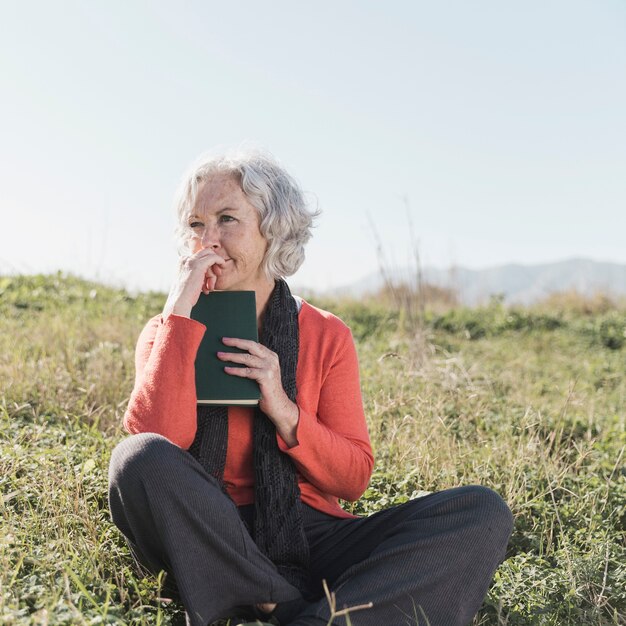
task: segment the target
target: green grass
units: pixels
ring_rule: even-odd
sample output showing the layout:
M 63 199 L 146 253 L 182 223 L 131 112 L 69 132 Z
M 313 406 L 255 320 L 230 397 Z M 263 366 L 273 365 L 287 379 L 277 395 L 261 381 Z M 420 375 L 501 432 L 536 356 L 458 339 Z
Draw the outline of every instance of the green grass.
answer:
M 594 312 L 558 308 L 508 309 L 495 301 L 483 308 L 428 312 L 423 324 L 409 329 L 402 315 L 375 303 L 318 302 L 341 316 L 353 329 L 360 357 L 364 399 L 377 461 L 370 487 L 359 503 L 345 506 L 356 513 L 369 513 L 430 491 L 479 482 L 499 491 L 511 506 L 516 522 L 507 560 L 499 569 L 476 625 L 561 624 L 626 624 L 626 426 L 626 311 L 610 307 Z M 0 624 L 174 624 L 181 619 L 181 607 L 160 597 L 160 580 L 137 569 L 119 532 L 109 521 L 106 498 L 108 462 L 112 448 L 124 435 L 119 425 L 132 387 L 134 343 L 145 321 L 163 306 L 164 294 L 131 295 L 67 276 L 0 278 L 0 466 L 2 531 L 0 535 Z

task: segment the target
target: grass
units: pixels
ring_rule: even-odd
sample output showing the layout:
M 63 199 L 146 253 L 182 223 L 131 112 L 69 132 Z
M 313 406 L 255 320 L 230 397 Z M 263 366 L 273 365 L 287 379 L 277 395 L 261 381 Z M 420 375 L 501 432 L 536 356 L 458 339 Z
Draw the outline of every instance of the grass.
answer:
M 626 624 L 626 425 L 626 309 L 608 301 L 585 303 L 571 295 L 530 309 L 509 309 L 496 299 L 483 308 L 426 309 L 424 323 L 413 327 L 392 307 L 374 302 L 316 302 L 343 317 L 353 330 L 360 356 L 363 392 L 377 463 L 370 487 L 358 503 L 344 505 L 355 513 L 368 513 L 432 491 L 474 482 L 494 488 L 509 502 L 516 520 L 507 560 L 499 569 L 475 625 Z M 134 343 L 145 321 L 163 307 L 164 294 L 130 294 L 65 276 L 0 277 L 0 468 L 2 531 L 0 538 L 0 624 L 174 624 L 180 622 L 182 607 L 161 597 L 161 580 L 137 569 L 118 530 L 110 523 L 106 501 L 108 460 L 115 445 L 124 435 L 119 425 L 132 387 Z

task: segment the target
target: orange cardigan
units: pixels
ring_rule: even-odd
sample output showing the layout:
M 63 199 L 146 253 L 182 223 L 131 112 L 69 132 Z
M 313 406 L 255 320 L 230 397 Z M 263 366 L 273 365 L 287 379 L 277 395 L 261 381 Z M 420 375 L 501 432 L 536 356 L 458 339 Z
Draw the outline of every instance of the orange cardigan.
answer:
M 356 351 L 349 328 L 338 318 L 303 301 L 299 316 L 299 356 L 296 373 L 297 394 L 296 401 L 300 411 L 297 432 L 298 444 L 290 449 L 277 433 L 279 449 L 290 457 L 296 466 L 303 503 L 336 517 L 353 517 L 339 506 L 338 498 L 353 501 L 361 496 L 368 484 L 373 466 L 373 457 L 363 410 Z M 135 385 L 124 418 L 124 427 L 130 433 L 153 432 L 161 434 L 180 447 L 188 450 L 196 434 L 196 405 L 194 363 L 198 347 L 206 328 L 203 324 L 185 317 L 170 315 L 165 321 L 160 314 L 148 322 L 138 340 L 135 359 L 136 371 Z M 224 478 L 227 491 L 237 505 L 251 504 L 254 498 L 254 476 L 252 456 L 253 409 L 230 406 L 228 410 L 229 427 L 227 455 Z

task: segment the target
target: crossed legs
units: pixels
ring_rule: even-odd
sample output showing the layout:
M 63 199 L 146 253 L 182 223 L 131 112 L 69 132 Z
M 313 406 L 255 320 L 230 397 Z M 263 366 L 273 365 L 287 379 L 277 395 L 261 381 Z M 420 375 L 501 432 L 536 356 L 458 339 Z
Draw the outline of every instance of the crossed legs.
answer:
M 320 599 L 311 604 L 292 621 L 290 626 L 325 626 L 331 617 L 328 604 L 321 592 L 321 580 L 325 579 L 336 596 L 338 609 L 372 602 L 374 607 L 349 614 L 353 626 L 392 626 L 396 624 L 467 625 L 481 604 L 497 565 L 503 558 L 513 522 L 509 509 L 498 495 L 484 487 L 463 487 L 436 493 L 375 514 L 367 518 L 337 519 L 304 505 L 305 528 L 311 551 L 311 571 Z M 154 572 L 164 569 L 173 576 L 192 626 L 204 626 L 220 618 L 235 614 L 238 607 L 267 603 L 290 603 L 301 599 L 300 592 L 282 578 L 272 563 L 258 550 L 241 518 L 241 512 L 223 492 L 217 482 L 187 453 L 159 435 L 146 433 L 125 438 L 111 454 L 109 499 L 113 521 L 125 535 L 137 559 Z M 335 618 L 335 624 L 345 624 L 343 617 Z

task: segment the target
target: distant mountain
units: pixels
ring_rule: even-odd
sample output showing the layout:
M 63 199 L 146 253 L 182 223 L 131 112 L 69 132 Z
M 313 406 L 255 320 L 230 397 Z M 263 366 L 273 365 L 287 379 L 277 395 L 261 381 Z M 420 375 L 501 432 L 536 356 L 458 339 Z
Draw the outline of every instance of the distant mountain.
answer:
M 572 259 L 559 262 L 534 265 L 510 264 L 479 270 L 473 270 L 461 267 L 455 267 L 445 270 L 429 267 L 423 269 L 423 282 L 455 290 L 464 304 L 472 305 L 487 301 L 493 295 L 502 295 L 506 303 L 528 304 L 544 298 L 552 293 L 573 290 L 585 295 L 592 295 L 598 292 L 619 296 L 626 296 L 626 265 L 595 261 L 588 259 Z M 327 292 L 326 295 L 349 295 L 357 297 L 378 291 L 385 283 L 380 273 L 373 273 L 356 282 Z M 389 272 L 392 282 L 397 283 L 410 281 L 415 282 L 414 274 L 407 268 Z

